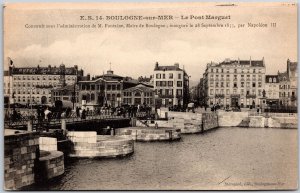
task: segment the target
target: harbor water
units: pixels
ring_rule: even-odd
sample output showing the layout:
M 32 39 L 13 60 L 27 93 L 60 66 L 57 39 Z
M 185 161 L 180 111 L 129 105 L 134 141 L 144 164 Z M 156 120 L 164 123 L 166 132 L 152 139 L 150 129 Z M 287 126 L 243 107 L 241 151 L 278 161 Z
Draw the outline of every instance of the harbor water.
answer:
M 66 170 L 64 175 L 59 179 L 45 185 L 35 185 L 29 188 L 33 190 L 145 190 L 149 189 L 164 190 L 172 190 L 177 189 L 181 190 L 232 189 L 285 189 L 285 187 L 296 187 L 297 181 L 298 162 L 297 158 L 297 129 L 240 128 L 219 128 L 202 134 L 184 135 L 180 141 L 172 142 L 161 142 L 135 143 L 135 151 L 133 155 L 124 158 L 108 159 L 78 159 L 70 161 L 65 166 Z

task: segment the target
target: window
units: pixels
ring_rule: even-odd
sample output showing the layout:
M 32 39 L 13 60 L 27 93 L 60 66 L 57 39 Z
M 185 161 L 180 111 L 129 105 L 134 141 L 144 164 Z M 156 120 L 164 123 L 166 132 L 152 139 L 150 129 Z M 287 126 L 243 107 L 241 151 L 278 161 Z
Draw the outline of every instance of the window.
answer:
M 182 87 L 182 81 L 177 81 L 177 87 Z
M 159 74 L 156 74 L 156 78 L 159 79 L 161 78 L 161 74 L 157 73 Z
M 238 83 L 234 82 L 233 87 L 236 88 L 237 88 L 237 84 Z
M 219 82 L 216 82 L 216 87 L 219 87 Z
M 226 94 L 229 95 L 230 94 L 230 90 L 228 89 L 226 89 Z
M 171 86 L 169 87 L 173 86 L 173 81 L 168 81 L 168 86 Z
M 215 91 L 215 94 L 219 94 L 219 90 L 217 88 Z
M 241 89 L 241 95 L 244 95 L 244 89 Z
M 156 81 L 156 85 L 157 87 L 160 86 L 160 81 Z
M 163 87 L 167 86 L 166 85 L 166 81 L 163 81 L 161 82 Z
M 177 89 L 177 96 L 182 96 L 182 90 L 181 89 Z
M 219 71 L 217 68 L 216 70 L 217 74 Z
M 181 79 L 181 74 L 178 74 L 178 79 Z
M 163 79 L 165 79 L 165 74 L 163 74 Z
M 226 82 L 226 87 L 230 87 L 230 83 L 228 82 Z
M 224 71 L 222 68 L 221 70 L 222 74 Z
M 234 69 L 234 73 L 237 73 L 237 69 Z
M 256 87 L 256 83 L 252 83 L 252 86 L 253 88 Z
M 257 72 L 255 71 L 257 70 L 253 69 L 253 73 Z
M 211 69 L 212 74 L 213 73 L 213 69 Z
M 272 78 L 270 76 L 269 81 L 269 83 L 272 83 Z
M 258 87 L 262 87 L 262 83 L 260 82 L 258 82 Z
M 172 79 L 173 77 L 173 73 L 169 73 L 169 78 Z
M 210 89 L 210 95 L 211 95 L 215 94 L 213 93 L 213 89 Z
M 224 82 L 221 82 L 221 87 L 224 87 Z
M 244 85 L 244 82 L 241 82 L 241 86 L 243 89 Z

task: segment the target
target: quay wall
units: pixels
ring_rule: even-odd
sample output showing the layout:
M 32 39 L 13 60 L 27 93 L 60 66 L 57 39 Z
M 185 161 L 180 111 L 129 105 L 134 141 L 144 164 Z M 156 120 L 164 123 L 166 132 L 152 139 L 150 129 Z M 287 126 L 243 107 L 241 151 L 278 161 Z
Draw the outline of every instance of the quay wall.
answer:
M 287 114 L 286 115 L 282 113 L 270 113 L 268 116 L 259 114 L 255 115 L 249 115 L 249 112 L 231 112 L 219 111 L 217 112 L 218 118 L 218 122 L 220 127 L 239 127 L 260 128 L 266 127 L 271 128 L 296 128 L 298 127 L 298 123 L 297 116 L 291 116 Z
M 160 128 L 156 129 L 152 127 L 130 127 L 128 128 L 122 128 L 116 129 L 116 135 L 123 136 L 130 139 L 138 141 L 162 141 L 173 140 L 177 140 L 181 138 L 181 134 L 180 129 L 166 128 Z
M 72 144 L 71 151 L 69 155 L 71 157 L 108 157 L 125 156 L 134 152 L 134 144 L 133 140 L 119 137 L 115 136 L 111 136 L 97 135 L 97 132 L 93 131 L 87 132 L 80 132 L 76 131 L 72 132 L 69 131 L 67 135 L 70 140 L 71 140 Z
M 40 151 L 42 152 L 38 162 L 36 166 L 36 182 L 47 182 L 47 180 L 60 176 L 63 174 L 64 174 L 64 156 L 63 152 L 59 151 L 45 151 L 47 152 Z
M 218 119 L 218 115 L 215 113 L 202 113 L 202 118 L 203 122 L 202 127 L 204 132 L 205 131 L 219 127 Z
M 233 112 L 217 111 L 218 119 L 218 123 L 220 127 L 237 127 L 242 125 L 244 120 L 246 122 L 249 116 L 248 112 Z
M 4 136 L 4 170 L 5 190 L 16 190 L 29 185 L 33 184 L 35 181 L 34 166 L 36 161 L 39 143 L 38 134 L 39 133 L 33 132 L 29 133 L 22 133 L 11 135 Z
M 170 122 L 172 122 L 175 129 L 176 128 L 181 129 L 181 133 L 197 133 L 206 131 L 212 129 L 216 128 L 219 126 L 218 121 L 218 117 L 216 113 L 200 113 L 180 112 L 171 112 L 171 111 L 167 113 Z
M 257 127 L 277 128 L 288 129 L 294 129 L 298 127 L 298 122 L 296 117 L 273 117 L 255 116 L 250 116 L 249 119 L 250 121 L 249 126 L 250 128 Z
M 272 118 L 268 118 L 268 127 L 275 128 L 298 128 L 298 121 L 297 117 L 270 117 Z

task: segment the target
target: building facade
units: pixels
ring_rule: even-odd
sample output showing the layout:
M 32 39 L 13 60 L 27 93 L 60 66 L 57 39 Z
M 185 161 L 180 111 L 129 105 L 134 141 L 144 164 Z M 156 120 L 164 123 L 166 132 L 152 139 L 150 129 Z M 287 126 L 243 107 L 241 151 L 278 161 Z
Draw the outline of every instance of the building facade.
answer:
M 137 81 L 133 80 L 129 77 L 124 77 L 114 74 L 112 70 L 108 70 L 107 73 L 100 76 L 97 76 L 91 80 L 78 81 L 79 87 L 79 95 L 78 97 L 81 108 L 89 108 L 90 110 L 94 110 L 101 107 L 105 106 L 116 107 L 121 105 L 123 100 L 123 90 L 130 87 L 137 85 Z
M 260 60 L 251 60 L 251 57 L 250 60 L 234 60 L 226 59 L 220 63 L 214 63 L 212 62 L 207 65 L 205 72 L 203 75 L 203 88 L 205 101 L 207 105 L 211 106 L 215 104 L 219 104 L 220 106 L 237 107 L 254 107 L 258 106 L 261 102 L 262 94 L 264 89 L 265 79 L 265 64 L 264 59 Z
M 266 101 L 267 105 L 272 106 L 278 106 L 279 104 L 279 88 L 280 84 L 279 83 L 279 79 L 278 75 L 266 75 L 265 78 L 265 93 Z
M 13 81 L 12 77 L 11 72 L 9 69 L 8 71 L 4 71 L 4 83 L 3 88 L 4 88 L 3 92 L 4 96 L 4 102 L 5 106 L 7 104 L 8 106 L 9 102 L 11 105 L 13 102 L 12 97 L 13 99 L 13 94 L 12 90 L 13 90 L 12 86 Z
M 287 63 L 287 71 L 285 72 L 278 72 L 279 82 L 279 104 L 280 106 L 291 107 L 297 107 L 297 82 L 298 78 L 297 71 L 297 62 L 291 62 L 288 58 Z
M 81 76 L 83 76 L 83 70 L 79 70 L 78 66 L 70 67 L 66 67 L 63 63 L 58 67 L 54 66 L 54 67 L 49 66 L 47 67 L 40 67 L 39 65 L 36 67 L 29 67 L 19 68 L 12 66 L 10 69 L 12 77 L 12 82 L 9 84 L 12 84 L 12 96 L 14 103 L 27 104 L 52 104 L 53 102 L 51 99 L 51 90 L 57 88 L 62 87 L 68 85 L 74 85 Z
M 123 90 L 123 104 L 132 105 L 139 105 L 154 106 L 155 102 L 155 91 L 153 87 L 154 86 L 150 86 L 143 84 L 137 84 L 139 85 L 129 88 Z
M 154 72 L 153 81 L 156 94 L 157 105 L 167 107 L 175 105 L 180 106 L 186 106 L 189 101 L 189 77 L 185 70 L 180 68 L 178 63 L 177 63 L 172 66 L 160 66 L 157 62 L 154 69 Z

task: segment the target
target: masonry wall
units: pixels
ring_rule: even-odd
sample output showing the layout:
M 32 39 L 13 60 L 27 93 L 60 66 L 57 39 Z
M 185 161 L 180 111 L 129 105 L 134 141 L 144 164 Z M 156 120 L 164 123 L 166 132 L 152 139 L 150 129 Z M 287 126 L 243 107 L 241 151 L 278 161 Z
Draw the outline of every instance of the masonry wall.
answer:
M 240 126 L 243 122 L 243 121 L 247 121 L 249 114 L 248 116 L 248 112 L 231 112 L 219 111 L 217 112 L 218 118 L 218 123 L 220 127 L 236 127 Z
M 117 136 L 99 135 L 95 132 L 72 132 L 68 131 L 68 138 L 72 141 L 72 146 L 71 151 L 69 155 L 71 157 L 109 157 L 124 156 L 130 154 L 134 152 L 134 144 L 133 140 L 119 137 Z
M 36 181 L 39 182 L 44 182 L 48 180 L 59 176 L 63 174 L 64 172 L 64 156 L 63 152 L 57 151 L 51 151 L 49 152 L 45 152 L 45 155 L 41 154 L 41 156 L 37 165 L 36 177 Z
M 219 127 L 218 119 L 218 115 L 215 113 L 202 113 L 203 131 L 205 131 Z
M 176 140 L 181 138 L 181 134 L 180 129 L 164 128 L 154 129 L 156 128 L 148 128 L 134 127 L 130 127 L 128 128 L 122 128 L 116 129 L 116 134 L 122 136 L 126 137 L 126 138 L 138 141 L 161 141 L 172 140 Z
M 57 140 L 56 138 L 48 137 L 40 137 L 39 140 L 39 146 L 40 150 L 47 151 L 57 151 Z
M 36 153 L 38 149 L 39 142 L 38 137 L 38 133 L 33 132 L 31 133 L 23 133 L 11 135 L 4 136 L 4 172 L 5 190 L 14 190 L 19 189 L 22 187 L 30 185 L 34 183 L 34 165 L 36 157 Z

